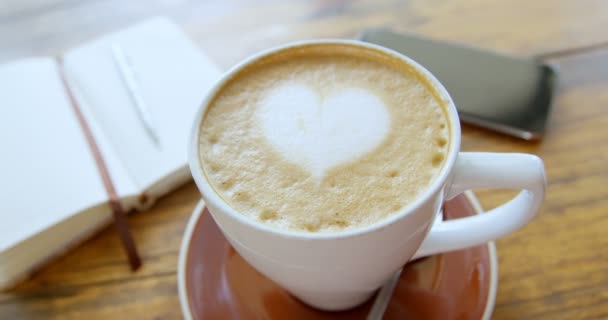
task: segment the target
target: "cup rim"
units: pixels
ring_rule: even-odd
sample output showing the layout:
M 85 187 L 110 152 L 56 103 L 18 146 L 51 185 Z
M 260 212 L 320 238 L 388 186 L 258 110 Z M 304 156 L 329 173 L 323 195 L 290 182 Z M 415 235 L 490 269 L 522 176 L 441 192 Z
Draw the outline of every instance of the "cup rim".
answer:
M 440 192 L 451 173 L 459 151 L 461 139 L 460 124 L 456 108 L 452 99 L 445 88 L 430 71 L 412 59 L 396 51 L 377 45 L 356 40 L 334 39 L 318 39 L 312 40 L 298 41 L 270 48 L 248 57 L 225 72 L 208 92 L 195 115 L 189 139 L 188 152 L 188 164 L 194 180 L 206 203 L 221 209 L 222 214 L 226 214 L 238 222 L 260 231 L 284 238 L 308 240 L 325 240 L 349 238 L 362 235 L 386 228 L 427 203 L 434 194 Z M 275 228 L 254 220 L 238 212 L 224 201 L 211 185 L 200 163 L 198 153 L 200 124 L 210 103 L 222 87 L 239 71 L 262 58 L 279 51 L 313 45 L 330 45 L 339 44 L 376 50 L 382 53 L 399 59 L 415 69 L 436 91 L 439 97 L 443 99 L 447 113 L 450 132 L 450 141 L 448 155 L 440 172 L 435 179 L 415 200 L 392 215 L 375 223 L 362 227 L 330 233 L 313 233 L 301 231 L 292 231 Z

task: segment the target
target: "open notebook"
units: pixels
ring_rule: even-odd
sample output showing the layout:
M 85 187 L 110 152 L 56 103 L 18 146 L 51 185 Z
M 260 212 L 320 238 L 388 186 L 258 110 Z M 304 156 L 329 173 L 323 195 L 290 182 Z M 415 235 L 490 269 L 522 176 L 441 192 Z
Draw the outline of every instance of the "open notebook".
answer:
M 208 90 L 219 77 L 220 71 L 175 25 L 163 18 L 155 18 L 84 44 L 65 53 L 61 66 L 54 57 L 29 58 L 0 65 L 0 288 L 8 287 L 38 266 L 76 244 L 109 222 L 111 217 L 107 194 L 94 159 L 75 114 L 60 76 L 60 67 L 102 153 L 115 188 L 125 210 L 146 208 L 160 196 L 190 179 L 186 165 L 187 155 L 187 139 L 194 114 Z M 110 49 L 118 44 L 127 56 L 138 85 L 140 95 L 145 101 L 159 141 L 155 141 L 145 129 Z

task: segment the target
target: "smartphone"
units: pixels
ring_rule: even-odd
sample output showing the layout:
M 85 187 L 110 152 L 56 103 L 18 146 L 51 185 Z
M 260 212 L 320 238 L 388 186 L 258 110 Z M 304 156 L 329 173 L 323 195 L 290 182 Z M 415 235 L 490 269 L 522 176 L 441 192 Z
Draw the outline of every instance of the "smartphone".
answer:
M 461 121 L 527 140 L 538 140 L 542 138 L 552 104 L 557 78 L 557 73 L 554 67 L 536 59 L 512 57 L 461 45 L 430 40 L 411 35 L 400 34 L 385 30 L 367 30 L 361 36 L 361 40 L 389 48 L 408 56 L 428 69 L 446 88 L 456 105 Z

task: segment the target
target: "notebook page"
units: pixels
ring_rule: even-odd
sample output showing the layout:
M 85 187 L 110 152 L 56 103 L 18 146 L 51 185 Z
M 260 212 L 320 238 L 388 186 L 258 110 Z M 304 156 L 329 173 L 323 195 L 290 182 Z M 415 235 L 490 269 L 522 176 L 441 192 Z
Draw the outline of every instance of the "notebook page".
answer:
M 66 75 L 66 80 L 79 109 L 86 120 L 89 128 L 94 138 L 95 142 L 103 157 L 104 162 L 109 174 L 114 188 L 118 196 L 122 199 L 123 208 L 126 212 L 131 209 L 133 205 L 129 205 L 125 200 L 125 198 L 136 195 L 140 193 L 139 189 L 134 183 L 123 162 L 116 152 L 104 131 L 92 113 L 92 108 L 88 101 L 83 97 L 77 83 L 75 82 Z M 63 63 L 59 67 L 63 67 Z
M 187 162 L 187 141 L 195 113 L 212 84 L 219 78 L 219 70 L 185 35 L 177 26 L 164 18 L 154 18 L 119 32 L 102 37 L 68 52 L 63 56 L 66 71 L 91 109 L 91 114 L 103 130 L 113 148 L 123 162 L 135 184 L 143 191 L 163 179 L 169 180 L 173 174 L 183 171 Z M 141 97 L 145 102 L 160 143 L 156 143 L 147 131 L 129 94 L 112 53 L 112 45 L 118 45 L 125 54 L 134 73 Z
M 91 206 L 104 202 L 107 198 L 93 158 L 60 79 L 56 62 L 50 58 L 33 58 L 0 65 L 0 192 L 2 200 L 0 204 L 0 252 L 71 216 Z

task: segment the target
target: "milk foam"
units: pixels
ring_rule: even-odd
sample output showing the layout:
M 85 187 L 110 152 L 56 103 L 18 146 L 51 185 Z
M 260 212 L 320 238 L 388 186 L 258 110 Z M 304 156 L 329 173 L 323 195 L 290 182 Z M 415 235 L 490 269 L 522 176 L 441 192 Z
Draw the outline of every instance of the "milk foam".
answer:
M 325 45 L 310 50 L 285 53 L 240 72 L 218 92 L 208 107 L 201 124 L 199 156 L 202 168 L 214 189 L 228 205 L 244 216 L 274 228 L 302 232 L 337 232 L 371 225 L 401 211 L 426 190 L 441 170 L 449 149 L 449 125 L 441 99 L 436 98 L 433 89 L 410 68 L 401 68 L 376 57 L 375 52 L 367 56 L 358 49 L 353 53 L 345 52 L 344 47 Z
M 387 135 L 390 127 L 389 113 L 380 98 L 362 88 L 348 88 L 334 93 L 326 97 L 322 97 L 310 87 L 296 83 L 289 83 L 274 89 L 264 99 L 257 113 L 259 121 L 265 136 L 284 158 L 305 168 L 317 178 L 322 178 L 327 170 L 340 164 L 353 161 L 377 147 Z

